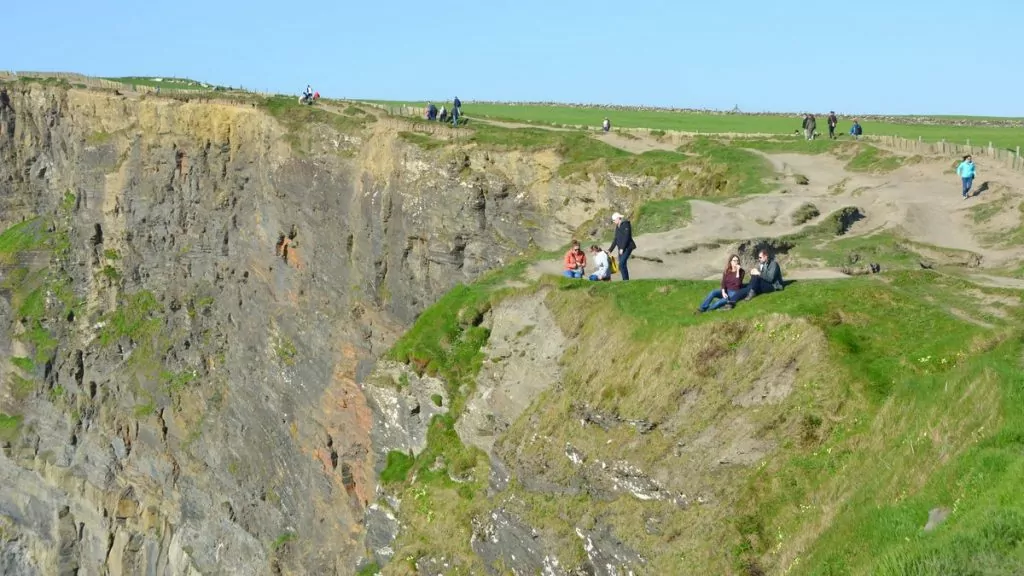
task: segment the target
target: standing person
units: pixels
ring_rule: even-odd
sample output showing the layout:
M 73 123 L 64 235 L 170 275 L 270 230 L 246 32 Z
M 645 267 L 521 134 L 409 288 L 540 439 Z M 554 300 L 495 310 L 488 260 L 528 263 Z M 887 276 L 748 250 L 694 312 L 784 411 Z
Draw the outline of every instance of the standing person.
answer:
M 779 264 L 771 256 L 767 248 L 761 248 L 758 253 L 758 264 L 751 271 L 751 282 L 737 294 L 735 300 L 743 299 L 748 300 L 760 294 L 784 290 L 784 283 Z
M 816 120 L 814 114 L 808 114 L 805 129 L 805 135 L 807 140 L 813 140 L 815 135 L 816 127 Z
M 964 156 L 957 168 L 957 174 L 961 177 L 962 183 L 962 195 L 964 199 L 969 198 L 971 189 L 975 175 L 975 165 L 972 156 L 969 154 Z
M 439 117 L 438 118 L 440 122 L 445 122 L 447 118 L 447 111 L 446 107 L 443 103 L 440 109 Z
M 741 266 L 738 255 L 730 255 L 723 273 L 720 287 L 710 292 L 698 309 L 698 314 L 723 307 L 727 309 L 732 308 L 732 302 L 736 301 L 742 287 L 742 282 L 745 271 Z
M 452 108 L 451 113 L 453 124 L 453 126 L 457 126 L 459 119 L 461 116 L 461 102 L 457 96 L 454 99 Z
M 568 278 L 580 279 L 584 276 L 586 261 L 586 254 L 580 249 L 580 245 L 577 240 L 573 240 L 570 250 L 566 254 L 564 260 L 564 268 L 563 275 Z
M 616 226 L 615 236 L 612 244 L 608 250 L 609 253 L 618 248 L 618 260 L 621 277 L 623 281 L 629 281 L 629 274 L 627 265 L 627 261 L 636 246 L 632 236 L 630 221 L 625 219 L 622 214 L 617 212 L 613 214 L 612 219 Z
M 859 140 L 862 133 L 862 128 L 857 119 L 854 119 L 851 128 L 850 133 L 855 139 Z
M 602 124 L 602 128 L 605 133 L 609 132 L 611 126 L 610 121 L 608 117 L 605 117 Z
M 593 257 L 594 264 L 596 268 L 593 274 L 589 276 L 589 281 L 609 281 L 611 278 L 609 259 L 609 254 L 596 245 L 589 247 Z
M 830 114 L 827 119 L 829 132 L 829 138 L 834 140 L 836 137 L 835 131 L 837 126 L 837 118 L 834 111 L 830 111 Z

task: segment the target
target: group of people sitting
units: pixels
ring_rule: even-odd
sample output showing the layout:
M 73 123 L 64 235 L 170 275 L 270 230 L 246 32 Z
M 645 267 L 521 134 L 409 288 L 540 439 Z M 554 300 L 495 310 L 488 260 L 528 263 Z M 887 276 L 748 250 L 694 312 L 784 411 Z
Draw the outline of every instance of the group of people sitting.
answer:
M 729 259 L 724 270 L 720 287 L 711 291 L 697 310 L 697 314 L 719 309 L 732 309 L 740 300 L 749 300 L 758 295 L 783 290 L 784 286 L 780 267 L 766 248 L 761 248 L 758 253 L 758 261 L 755 268 L 751 270 L 749 283 L 743 284 L 744 276 L 746 272 L 741 265 L 739 256 L 734 254 Z
M 585 276 L 587 264 L 587 254 L 582 250 L 579 241 L 573 240 L 571 247 L 565 256 L 563 275 L 568 278 L 580 279 Z M 587 278 L 592 281 L 610 281 L 612 272 L 611 265 L 611 260 L 608 253 L 595 244 L 590 246 L 589 250 L 593 256 L 594 272 Z

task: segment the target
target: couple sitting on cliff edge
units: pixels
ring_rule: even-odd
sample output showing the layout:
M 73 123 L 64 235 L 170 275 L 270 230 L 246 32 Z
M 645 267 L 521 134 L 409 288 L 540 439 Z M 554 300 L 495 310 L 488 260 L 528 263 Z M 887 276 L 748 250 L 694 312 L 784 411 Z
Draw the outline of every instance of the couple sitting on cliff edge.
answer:
M 593 255 L 596 269 L 588 278 L 592 281 L 610 281 L 612 273 L 620 273 L 623 281 L 629 281 L 627 262 L 636 245 L 632 237 L 631 223 L 617 212 L 611 217 L 616 226 L 615 236 L 611 245 L 606 252 L 595 244 L 590 247 L 590 251 Z M 580 279 L 584 277 L 587 259 L 577 240 L 573 240 L 571 247 L 564 257 L 564 277 Z M 617 260 L 611 260 L 610 252 L 618 251 Z
M 742 283 L 745 272 L 741 265 L 738 255 L 730 256 L 722 276 L 721 287 L 711 291 L 697 310 L 697 314 L 719 309 L 731 309 L 741 300 L 748 300 L 760 294 L 783 290 L 784 284 L 780 268 L 777 262 L 770 255 L 767 248 L 761 248 L 758 253 L 758 263 L 750 272 L 751 277 L 749 282 L 745 287 Z

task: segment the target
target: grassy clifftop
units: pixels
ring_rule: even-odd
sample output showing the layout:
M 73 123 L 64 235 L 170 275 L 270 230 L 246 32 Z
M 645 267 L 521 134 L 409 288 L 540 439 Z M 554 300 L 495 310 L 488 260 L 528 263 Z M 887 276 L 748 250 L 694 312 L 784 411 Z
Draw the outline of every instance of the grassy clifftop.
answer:
M 397 559 L 444 555 L 470 572 L 481 567 L 470 548 L 471 526 L 497 507 L 524 518 L 568 569 L 587 559 L 579 530 L 606 529 L 643 559 L 637 573 L 856 574 L 1013 573 L 1024 566 L 1024 499 L 1014 487 L 1024 468 L 1019 295 L 920 270 L 835 281 L 797 282 L 779 294 L 762 297 L 728 312 L 694 316 L 692 311 L 712 283 L 680 281 L 643 281 L 600 285 L 549 278 L 517 293 L 545 290 L 545 302 L 569 342 L 560 361 L 564 371 L 497 441 L 494 452 L 511 472 L 509 487 L 487 496 L 488 459 L 477 450 L 464 448 L 448 422 L 436 422 L 431 445 L 416 462 L 420 469 L 388 488 L 405 500 L 400 513 L 408 528 L 396 543 Z M 509 293 L 496 276 L 441 300 L 396 347 L 396 358 L 436 365 L 438 375 L 458 374 L 457 394 L 473 395 L 472 377 L 489 358 L 459 348 L 483 346 L 489 332 L 463 320 Z M 437 469 L 437 451 L 476 456 L 442 460 L 459 464 L 463 484 Z M 640 489 L 620 490 L 602 480 L 603 470 L 625 470 Z M 946 520 L 926 531 L 930 514 Z M 417 354 L 407 353 L 414 342 L 441 344 L 419 346 Z M 401 573 L 403 563 L 392 563 L 385 572 Z

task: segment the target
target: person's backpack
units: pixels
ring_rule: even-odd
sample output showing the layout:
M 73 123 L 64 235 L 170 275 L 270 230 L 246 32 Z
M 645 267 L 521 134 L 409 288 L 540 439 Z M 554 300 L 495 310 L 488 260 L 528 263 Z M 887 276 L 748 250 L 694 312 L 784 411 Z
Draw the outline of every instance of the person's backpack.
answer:
M 618 262 L 617 258 L 612 257 L 612 255 L 606 252 L 604 253 L 608 256 L 609 262 L 609 266 L 610 274 L 618 274 L 620 271 Z

